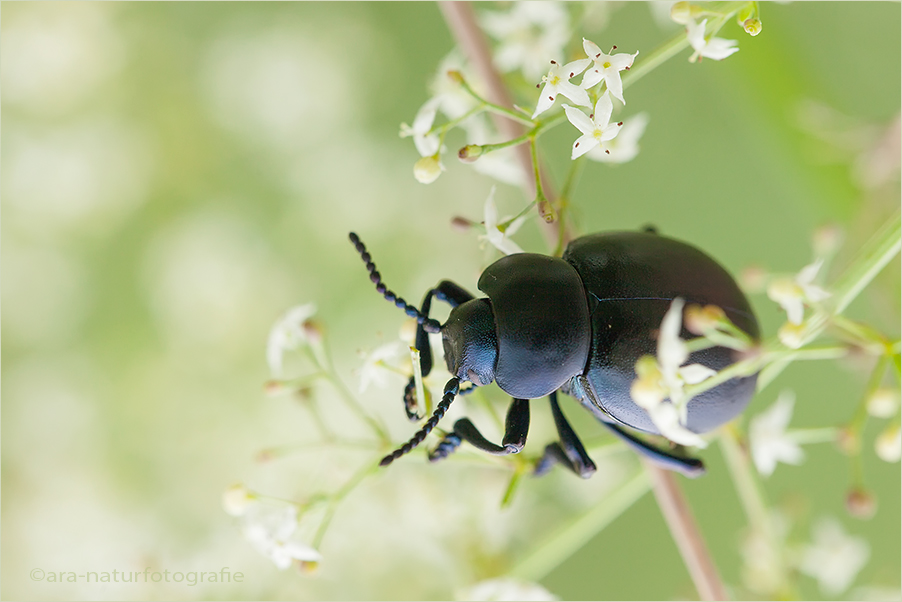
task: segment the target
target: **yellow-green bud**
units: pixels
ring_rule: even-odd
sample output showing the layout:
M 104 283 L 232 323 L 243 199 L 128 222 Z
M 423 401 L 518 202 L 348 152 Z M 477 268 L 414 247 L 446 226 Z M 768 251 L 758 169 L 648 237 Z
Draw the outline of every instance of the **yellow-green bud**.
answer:
M 456 83 L 460 84 L 464 83 L 464 78 L 461 72 L 457 70 L 450 70 L 446 73 L 450 79 Z
M 692 17 L 692 7 L 690 3 L 686 1 L 679 1 L 672 6 L 670 15 L 672 20 L 683 25 L 687 24 Z
M 467 163 L 471 163 L 477 160 L 483 153 L 483 146 L 472 144 L 459 149 L 458 156 L 461 161 Z
M 899 405 L 899 396 L 896 390 L 884 387 L 880 387 L 874 391 L 867 401 L 867 410 L 870 415 L 880 418 L 888 418 L 894 415 L 898 411 Z
M 233 516 L 242 516 L 246 511 L 254 497 L 243 484 L 235 484 L 224 491 L 222 498 L 222 505 L 225 512 Z
M 707 305 L 703 307 L 693 303 L 686 308 L 684 316 L 684 323 L 687 329 L 694 334 L 700 335 L 704 335 L 717 328 L 719 324 L 726 320 L 725 312 L 719 307 L 714 305 Z
M 414 164 L 414 175 L 417 181 L 424 184 L 428 184 L 434 182 L 441 174 L 443 168 L 440 162 L 438 154 L 430 156 L 423 157 Z
M 752 18 L 745 20 L 742 24 L 743 29 L 751 36 L 757 36 L 761 32 L 762 28 L 762 24 L 760 20 L 756 18 Z
M 778 337 L 781 343 L 791 349 L 797 349 L 801 347 L 804 342 L 802 336 L 804 332 L 804 326 L 786 322 L 778 331 Z
M 893 424 L 883 431 L 878 437 L 875 443 L 875 450 L 878 456 L 883 460 L 889 462 L 898 462 L 902 456 L 902 435 L 899 424 Z

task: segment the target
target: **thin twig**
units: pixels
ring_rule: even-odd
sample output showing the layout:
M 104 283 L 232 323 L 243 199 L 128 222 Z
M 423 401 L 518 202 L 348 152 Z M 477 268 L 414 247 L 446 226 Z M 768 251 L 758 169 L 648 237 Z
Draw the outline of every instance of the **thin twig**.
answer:
M 645 462 L 652 484 L 654 494 L 698 592 L 701 600 L 728 600 L 727 593 L 709 553 L 683 493 L 680 489 L 673 472 Z
M 459 1 L 439 1 L 438 5 L 457 44 L 465 53 L 480 80 L 487 86 L 485 97 L 491 102 L 508 108 L 514 105 L 509 93 L 493 63 L 490 48 L 485 36 L 477 22 L 470 2 Z M 532 159 L 527 144 L 513 147 L 523 174 L 523 184 L 531 196 L 535 194 Z M 523 136 L 526 130 L 523 125 L 493 112 L 492 118 L 499 133 L 507 140 Z M 553 207 L 555 203 L 555 196 L 548 181 L 547 170 L 540 164 L 541 179 L 547 200 Z M 557 242 L 558 228 L 550 224 L 542 224 L 541 229 L 547 241 L 553 247 Z M 566 239 L 568 241 L 573 237 L 569 229 L 565 229 Z

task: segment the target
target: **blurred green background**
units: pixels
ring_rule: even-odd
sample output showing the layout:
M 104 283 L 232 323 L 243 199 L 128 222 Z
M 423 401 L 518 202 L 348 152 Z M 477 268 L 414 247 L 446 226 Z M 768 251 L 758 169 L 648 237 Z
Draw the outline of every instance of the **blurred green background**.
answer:
M 278 569 L 245 542 L 234 520 L 220 509 L 220 493 L 236 480 L 273 495 L 302 499 L 346 477 L 359 459 L 325 447 L 263 463 L 254 459 L 263 448 L 313 440 L 311 416 L 295 398 L 264 396 L 266 338 L 271 324 L 291 305 L 315 301 L 339 372 L 355 392 L 361 351 L 395 339 L 403 316 L 375 294 L 346 235 L 360 232 L 391 288 L 411 300 L 445 277 L 470 288 L 495 254 L 449 224 L 457 214 L 479 221 L 492 181 L 446 155 L 447 173 L 427 187 L 411 177 L 417 151 L 397 133 L 429 96 L 425 86 L 454 43 L 433 3 L 47 3 L 2 3 L 2 71 L 2 597 L 9 599 L 451 598 L 468 585 L 496 575 L 569 517 L 593 506 L 638 464 L 628 453 L 599 460 L 599 474 L 585 483 L 562 471 L 524 483 L 511 509 L 498 508 L 509 474 L 491 465 L 463 461 L 431 466 L 411 457 L 356 489 L 341 506 L 321 549 L 325 559 L 315 577 Z M 867 154 L 898 120 L 900 104 L 900 7 L 898 3 L 762 3 L 763 33 L 752 39 L 730 22 L 719 35 L 739 40 L 740 52 L 726 60 L 688 64 L 688 50 L 630 87 L 624 116 L 645 110 L 651 117 L 637 160 L 621 166 L 587 165 L 573 202 L 579 233 L 648 225 L 704 249 L 735 274 L 754 264 L 775 272 L 795 272 L 811 260 L 811 233 L 823 223 L 839 223 L 847 233 L 834 273 L 899 204 L 898 153 L 882 179 L 868 169 Z M 793 535 L 804 541 L 818 516 L 832 515 L 871 545 L 871 555 L 848 598 L 900 591 L 900 465 L 881 462 L 872 452 L 876 423 L 865 433 L 864 475 L 879 505 L 869 522 L 849 518 L 843 504 L 850 481 L 848 459 L 830 444 L 808 446 L 805 465 L 780 467 L 766 482 L 767 497 L 794 517 Z M 541 582 L 561 599 L 694 599 L 695 591 L 652 497 L 648 495 Z M 782 387 L 797 392 L 794 426 L 829 426 L 850 419 L 868 373 L 852 360 L 794 365 L 748 408 L 751 416 L 769 407 Z M 740 542 L 745 519 L 716 444 L 702 453 L 710 474 L 695 481 L 680 479 L 724 578 L 742 598 Z M 581 6 L 572 3 L 574 53 L 581 36 L 643 56 L 677 32 L 641 3 L 605 5 L 581 26 Z M 143 571 L 146 566 L 173 571 L 243 571 L 241 584 L 71 584 L 32 580 L 31 571 Z M 849 314 L 899 337 L 899 262 L 895 260 L 855 304 Z M 401 442 L 413 432 L 400 407 L 401 377 L 360 397 Z M 556 185 L 564 179 L 575 132 L 567 123 L 540 139 Z M 751 298 L 766 333 L 774 333 L 786 316 L 762 294 Z M 528 200 L 516 189 L 499 184 L 496 197 L 502 214 L 516 214 Z M 316 390 L 336 429 L 359 430 L 321 388 Z M 529 251 L 549 251 L 534 219 L 515 238 Z M 564 408 L 586 440 L 601 436 L 602 428 L 569 404 Z M 539 450 L 552 435 L 550 416 L 536 410 L 531 444 Z M 816 582 L 802 578 L 802 596 L 820 597 Z

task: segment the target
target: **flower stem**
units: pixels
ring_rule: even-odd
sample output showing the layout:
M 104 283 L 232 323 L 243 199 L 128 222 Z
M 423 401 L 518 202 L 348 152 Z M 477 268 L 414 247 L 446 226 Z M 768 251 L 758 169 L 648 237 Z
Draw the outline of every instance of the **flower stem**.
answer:
M 341 501 L 367 477 L 376 472 L 379 468 L 378 463 L 368 463 L 352 475 L 350 479 L 329 499 L 327 508 L 321 522 L 311 543 L 312 547 L 319 549 L 323 538 L 334 516 Z

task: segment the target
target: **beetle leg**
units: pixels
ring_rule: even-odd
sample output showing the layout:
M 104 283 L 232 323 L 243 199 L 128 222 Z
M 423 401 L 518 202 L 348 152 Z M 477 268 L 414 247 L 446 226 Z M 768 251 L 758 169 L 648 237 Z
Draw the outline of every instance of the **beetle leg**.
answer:
M 419 312 L 428 318 L 431 308 L 432 297 L 445 302 L 454 307 L 472 299 L 472 295 L 460 286 L 450 281 L 445 280 L 440 282 L 437 286 L 426 293 Z M 427 332 L 422 324 L 418 324 L 415 339 L 415 345 L 420 353 L 420 367 L 423 378 L 430 373 L 433 366 L 433 358 Z M 407 416 L 412 422 L 418 421 L 421 417 L 418 412 L 418 401 L 415 394 L 415 382 L 412 376 L 404 389 L 404 403 Z
M 596 467 L 586 451 L 582 443 L 562 412 L 557 400 L 557 395 L 554 391 L 549 396 L 551 408 L 560 441 L 549 444 L 546 448 L 543 456 L 537 463 L 534 470 L 535 476 L 541 476 L 551 469 L 555 463 L 559 463 L 568 468 L 582 478 L 590 478 L 596 471 Z
M 695 458 L 678 456 L 666 450 L 658 448 L 632 435 L 622 428 L 614 424 L 604 422 L 602 423 L 636 451 L 655 464 L 669 470 L 677 471 L 690 478 L 695 478 L 705 473 L 704 465 L 699 459 Z
M 494 455 L 507 455 L 520 452 L 525 445 L 528 433 L 530 417 L 528 400 L 522 399 L 513 399 L 507 414 L 504 437 L 500 446 L 487 440 L 468 418 L 461 418 L 455 423 L 453 431 L 444 437 L 440 445 L 429 454 L 430 461 L 437 461 L 446 457 L 458 447 L 465 440 L 478 449 Z

